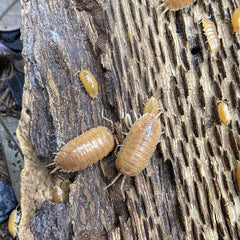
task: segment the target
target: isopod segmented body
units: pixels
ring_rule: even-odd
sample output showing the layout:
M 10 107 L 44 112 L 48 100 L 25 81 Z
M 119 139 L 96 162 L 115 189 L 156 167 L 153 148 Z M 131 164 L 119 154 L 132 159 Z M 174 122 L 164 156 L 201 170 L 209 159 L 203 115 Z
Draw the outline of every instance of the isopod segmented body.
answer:
M 47 166 L 55 165 L 55 167 L 51 173 L 53 173 L 58 170 L 64 171 L 66 172 L 77 171 L 85 168 L 100 160 L 109 154 L 113 150 L 115 143 L 114 136 L 108 128 L 101 126 L 94 128 L 75 138 L 66 144 L 59 152 L 56 156 L 53 163 L 52 163 Z
M 229 111 L 228 106 L 226 102 L 220 102 L 218 105 L 218 111 L 220 119 L 224 124 L 229 125 L 229 124 L 231 120 L 231 116 Z
M 233 13 L 232 18 L 232 24 L 235 32 L 239 34 L 240 32 L 240 8 L 236 8 Z
M 163 6 L 164 5 L 166 7 L 167 11 L 168 9 L 174 11 L 185 8 L 186 7 L 191 4 L 191 3 L 195 1 L 196 0 L 164 0 Z
M 91 72 L 87 70 L 81 70 L 79 73 L 79 77 L 85 89 L 89 95 L 93 98 L 95 98 L 97 96 L 98 92 L 98 84 L 95 78 Z
M 19 206 L 17 206 L 16 209 L 15 209 L 10 213 L 8 221 L 8 229 L 10 233 L 14 238 L 16 237 L 18 232 L 18 228 L 21 218 L 21 210 Z
M 145 105 L 144 109 L 143 114 L 150 113 L 157 115 L 159 112 L 159 108 L 157 100 L 155 97 L 151 97 L 147 102 Z
M 213 57 L 215 58 L 220 49 L 220 42 L 214 22 L 209 19 L 205 18 L 202 19 L 203 29 L 205 34 L 207 38 L 208 43 Z
M 159 118 L 158 120 L 159 115 L 152 114 L 146 113 L 140 118 L 135 122 L 123 143 L 123 145 L 120 150 L 118 154 L 116 162 L 116 166 L 120 173 L 126 176 L 135 176 L 141 172 L 145 168 L 151 157 L 155 149 L 160 137 L 161 132 Z

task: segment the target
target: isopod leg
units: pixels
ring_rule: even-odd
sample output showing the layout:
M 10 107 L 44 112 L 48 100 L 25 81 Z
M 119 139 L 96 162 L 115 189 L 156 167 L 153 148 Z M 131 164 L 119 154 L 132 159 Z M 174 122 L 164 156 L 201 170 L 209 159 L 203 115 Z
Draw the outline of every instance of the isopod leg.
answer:
M 120 176 L 121 176 L 121 173 L 119 173 L 115 179 L 108 185 L 103 189 L 105 190 L 115 183 Z
M 56 167 L 49 173 L 52 174 L 58 170 L 61 169 L 59 166 Z
M 123 189 L 125 181 L 126 176 L 123 176 L 123 177 L 120 189 L 121 189 L 121 193 L 123 197 L 124 201 L 125 199 L 124 190 Z

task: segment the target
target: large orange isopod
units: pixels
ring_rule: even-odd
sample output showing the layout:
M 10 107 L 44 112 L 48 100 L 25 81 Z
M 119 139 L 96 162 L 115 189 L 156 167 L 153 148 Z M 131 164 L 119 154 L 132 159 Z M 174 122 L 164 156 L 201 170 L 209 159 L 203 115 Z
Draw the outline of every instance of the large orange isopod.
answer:
M 66 144 L 59 152 L 56 156 L 53 163 L 52 163 L 47 166 L 54 165 L 56 167 L 50 172 L 53 173 L 58 170 L 66 172 L 77 171 L 85 168 L 100 160 L 109 154 L 113 150 L 115 143 L 114 136 L 108 128 L 101 126 L 94 128 L 75 138 Z
M 135 176 L 139 174 L 146 166 L 150 160 L 153 153 L 159 140 L 161 132 L 159 118 L 159 113 L 158 115 L 146 113 L 142 117 L 137 120 L 131 128 L 118 154 L 116 162 L 116 166 L 120 173 L 126 176 Z

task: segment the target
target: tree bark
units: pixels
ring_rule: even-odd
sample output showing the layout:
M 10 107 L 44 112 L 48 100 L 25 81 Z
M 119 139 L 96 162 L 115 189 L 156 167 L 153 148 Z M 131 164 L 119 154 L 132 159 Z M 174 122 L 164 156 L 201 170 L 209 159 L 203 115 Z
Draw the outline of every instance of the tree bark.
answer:
M 239 37 L 233 31 L 230 17 L 236 5 L 231 1 L 213 1 L 194 2 L 187 13 L 185 10 L 163 12 L 159 1 L 111 0 L 77 0 L 32 0 L 22 2 L 22 34 L 26 81 L 24 87 L 22 114 L 18 129 L 18 136 L 25 159 L 25 166 L 22 173 L 21 192 L 22 217 L 19 230 L 19 239 L 200 239 L 238 239 L 240 235 L 239 222 L 233 222 L 228 209 L 235 209 L 238 218 L 240 205 L 234 169 L 239 159 L 237 139 L 240 129 L 238 118 L 239 114 Z M 134 120 L 134 113 L 141 114 L 145 103 L 151 96 L 155 96 L 158 100 L 162 113 L 160 117 L 163 134 L 150 162 L 144 171 L 135 177 L 128 177 L 124 185 L 125 199 L 121 196 L 120 180 L 106 191 L 102 189 L 118 175 L 114 162 L 117 156 L 112 153 L 98 163 L 76 173 L 56 173 L 50 176 L 50 169 L 45 165 L 53 161 L 55 152 L 65 143 L 89 129 L 101 125 L 109 127 L 122 144 L 127 129 L 124 122 L 125 113 L 130 113 Z M 216 59 L 212 59 L 200 20 L 209 15 L 216 25 L 221 44 L 220 51 Z M 92 99 L 86 92 L 76 73 L 82 69 L 90 70 L 97 79 L 99 86 L 99 93 L 96 99 Z M 52 190 L 59 178 L 70 178 L 72 182 L 67 202 L 62 204 L 52 203 Z M 233 119 L 229 126 L 222 124 L 218 116 L 217 103 L 226 99 Z M 101 117 L 102 110 L 105 116 L 114 122 L 113 127 Z

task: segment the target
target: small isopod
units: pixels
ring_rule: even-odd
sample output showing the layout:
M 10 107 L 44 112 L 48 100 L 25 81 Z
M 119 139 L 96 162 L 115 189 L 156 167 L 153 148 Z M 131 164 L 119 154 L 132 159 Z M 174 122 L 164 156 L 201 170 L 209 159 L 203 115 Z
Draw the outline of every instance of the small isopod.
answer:
M 233 13 L 232 18 L 232 23 L 234 31 L 238 34 L 240 33 L 240 8 L 236 8 Z
M 240 193 L 240 162 L 238 162 L 236 168 L 235 172 L 236 176 L 237 183 L 239 191 Z
M 56 156 L 53 163 L 48 164 L 48 166 L 54 165 L 56 167 L 50 172 L 53 173 L 58 170 L 66 172 L 77 171 L 81 169 L 84 169 L 108 155 L 114 148 L 115 144 L 114 136 L 108 128 L 101 126 L 97 127 L 89 130 L 83 134 L 75 138 L 66 144 L 59 152 Z
M 150 113 L 157 115 L 159 112 L 159 108 L 157 100 L 155 97 L 151 97 L 147 102 L 145 105 L 144 109 L 143 114 Z
M 95 98 L 97 96 L 98 92 L 98 84 L 95 78 L 91 72 L 87 70 L 81 70 L 79 73 L 79 77 L 85 89 L 89 95 L 93 98 Z
M 12 211 L 9 216 L 8 223 L 8 229 L 11 235 L 15 238 L 17 236 L 19 223 L 20 223 L 21 215 L 21 211 L 18 205 L 17 208 Z
M 220 102 L 218 105 L 218 111 L 220 119 L 224 124 L 229 125 L 229 124 L 231 120 L 231 116 L 229 111 L 228 106 L 226 102 Z
M 186 7 L 195 1 L 196 0 L 164 0 L 162 4 L 158 7 L 162 7 L 164 6 L 166 8 L 164 12 L 168 11 L 168 10 L 172 11 L 176 11 L 180 9 L 182 9 Z
M 70 183 L 70 181 L 69 180 L 65 180 L 60 183 L 60 188 L 59 186 L 55 186 L 53 190 L 53 201 L 56 203 L 61 203 L 65 202 L 67 194 L 68 194 L 70 187 L 69 189 Z
M 214 22 L 209 19 L 205 18 L 202 19 L 203 29 L 205 34 L 207 38 L 208 43 L 212 54 L 213 58 L 215 58 L 220 49 L 220 41 L 217 32 Z

